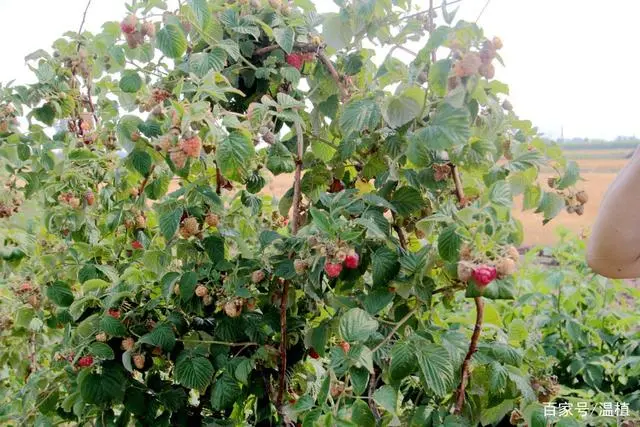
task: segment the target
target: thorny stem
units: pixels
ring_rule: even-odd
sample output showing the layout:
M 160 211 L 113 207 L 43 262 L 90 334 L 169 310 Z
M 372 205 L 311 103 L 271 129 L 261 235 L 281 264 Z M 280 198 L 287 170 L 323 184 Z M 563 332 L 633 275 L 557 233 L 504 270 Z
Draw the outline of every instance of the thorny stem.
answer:
M 323 52 L 319 52 L 317 56 L 327 69 L 338 86 L 341 95 L 341 99 L 344 100 L 348 97 L 347 91 L 346 91 L 339 75 L 332 63 L 329 59 Z
M 391 213 L 394 221 L 393 228 L 396 232 L 397 233 L 401 248 L 405 250 L 407 249 L 407 243 L 406 238 L 402 229 L 399 225 L 395 223 L 396 219 L 396 217 L 395 213 Z
M 461 367 L 461 381 L 457 391 L 457 396 L 454 414 L 461 414 L 465 399 L 465 392 L 468 382 L 470 361 L 473 355 L 476 351 L 483 323 L 484 311 L 484 303 L 482 297 L 476 297 L 474 299 L 476 307 L 476 321 L 469 348 Z
M 279 377 L 279 386 L 277 398 L 277 407 L 280 414 L 284 417 L 283 404 L 284 393 L 286 385 L 287 353 L 287 319 L 288 285 L 288 281 L 285 280 L 282 285 L 281 303 L 280 310 L 280 333 L 281 337 L 280 344 L 280 353 L 281 363 Z M 294 176 L 294 191 L 292 204 L 293 208 L 292 219 L 292 235 L 298 234 L 300 223 L 301 185 L 301 179 L 303 163 L 304 140 L 304 136 L 301 124 L 296 121 L 295 126 L 297 141 L 297 147 L 296 168 Z
M 377 380 L 375 366 L 373 372 L 370 376 L 368 390 L 368 394 L 367 398 L 369 401 L 368 403 L 370 408 L 376 419 L 376 420 L 380 420 L 380 414 L 376 406 L 376 404 L 373 398 L 374 393 L 376 388 Z
M 231 347 L 259 346 L 260 344 L 253 342 L 230 342 L 210 340 L 203 340 L 181 339 L 177 339 L 183 343 L 196 344 L 206 344 L 219 345 Z

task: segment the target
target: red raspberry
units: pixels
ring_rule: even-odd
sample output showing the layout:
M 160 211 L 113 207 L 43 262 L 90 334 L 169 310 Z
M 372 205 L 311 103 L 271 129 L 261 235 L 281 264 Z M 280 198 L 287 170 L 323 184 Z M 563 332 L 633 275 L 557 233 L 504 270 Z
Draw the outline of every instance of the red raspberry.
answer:
M 354 269 L 358 267 L 359 263 L 359 256 L 355 251 L 351 251 L 346 257 L 344 263 L 345 267 L 349 269 Z
M 121 21 L 120 26 L 121 30 L 126 34 L 130 34 L 136 31 L 137 19 L 138 18 L 134 15 L 129 15 Z
M 304 58 L 299 54 L 295 54 L 295 53 L 286 56 L 286 62 L 297 69 L 300 70 L 304 64 Z
M 120 310 L 116 309 L 110 308 L 107 313 L 108 315 L 117 319 L 121 318 L 121 314 Z
M 324 267 L 324 269 L 329 278 L 335 278 L 339 276 L 341 272 L 343 267 L 342 264 L 337 263 L 333 263 L 327 262 Z
M 341 191 L 344 189 L 344 185 L 340 179 L 334 178 L 331 185 L 329 189 L 329 193 L 336 193 Z
M 87 205 L 92 206 L 95 202 L 95 197 L 94 193 L 90 190 L 85 193 L 85 200 L 87 204 Z
M 195 136 L 190 138 L 182 140 L 180 144 L 180 147 L 182 150 L 188 157 L 199 158 L 202 145 L 200 138 L 197 136 Z
M 85 356 L 81 357 L 78 361 L 78 366 L 81 367 L 90 367 L 93 363 L 93 357 L 89 355 L 90 356 Z
M 32 287 L 30 283 L 29 282 L 25 282 L 21 284 L 19 288 L 19 292 L 22 293 L 30 292 L 32 289 Z
M 339 343 L 339 345 L 343 350 L 346 353 L 348 353 L 350 349 L 350 344 L 347 342 L 345 341 L 343 341 Z
M 132 248 L 135 249 L 143 249 L 143 247 L 142 243 L 136 240 L 132 242 Z
M 309 356 L 314 359 L 319 359 L 320 356 L 319 355 L 312 347 L 309 351 Z
M 497 276 L 497 271 L 495 267 L 486 265 L 480 265 L 474 269 L 472 274 L 473 278 L 477 284 L 483 287 L 487 285 L 493 281 Z
M 141 33 L 145 36 L 149 36 L 147 37 L 154 38 L 156 34 L 156 32 L 155 26 L 152 22 L 148 22 L 148 21 L 143 23 L 141 29 Z

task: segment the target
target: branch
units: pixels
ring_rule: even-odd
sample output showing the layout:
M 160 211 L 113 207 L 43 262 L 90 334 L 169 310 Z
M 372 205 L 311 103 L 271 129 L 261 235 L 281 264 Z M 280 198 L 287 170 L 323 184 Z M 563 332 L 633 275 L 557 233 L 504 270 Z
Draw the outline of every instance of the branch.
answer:
M 148 183 L 149 178 L 153 173 L 155 169 L 156 165 L 154 163 L 150 169 L 148 174 L 145 177 L 140 186 L 138 190 L 138 197 L 142 197 L 141 196 L 145 189 Z
M 253 342 L 230 342 L 210 340 L 196 340 L 186 339 L 188 340 L 180 339 L 176 340 L 181 342 L 193 344 L 197 343 L 206 344 L 221 345 L 231 347 L 242 347 L 255 346 L 259 346 L 260 344 Z
M 417 311 L 417 307 L 404 316 L 391 331 L 382 341 L 371 350 L 372 353 L 374 353 L 378 350 L 388 341 L 392 338 L 402 325 L 408 321 Z
M 458 168 L 457 166 L 452 164 L 452 175 L 454 180 L 456 191 L 456 195 L 458 199 L 459 203 L 463 203 L 465 199 L 465 197 L 461 180 Z
M 86 19 L 88 11 L 92 2 L 92 0 L 88 0 L 87 4 L 85 8 L 80 26 L 78 32 L 78 38 L 79 38 L 82 32 Z M 80 47 L 80 43 L 78 46 L 78 50 Z
M 401 248 L 406 250 L 407 248 L 407 243 L 406 238 L 402 229 L 396 222 L 396 217 L 395 213 L 392 213 L 392 217 L 394 221 L 393 228 L 396 232 L 397 233 Z
M 457 391 L 457 396 L 454 414 L 460 414 L 465 400 L 465 391 L 468 383 L 469 371 L 469 366 L 471 358 L 476 351 L 478 342 L 482 328 L 484 313 L 484 303 L 482 297 L 476 297 L 474 299 L 476 307 L 476 320 L 474 329 L 468 351 L 461 367 L 461 381 Z
M 294 43 L 294 51 L 309 53 L 310 52 L 316 52 L 319 50 L 320 46 L 314 44 L 304 43 Z M 257 49 L 253 52 L 253 56 L 261 56 L 271 52 L 280 48 L 280 45 L 274 44 Z
M 217 195 L 221 195 L 221 191 L 222 181 L 223 178 L 220 172 L 220 170 L 218 165 L 216 162 L 216 193 Z
M 283 401 L 286 384 L 287 354 L 287 317 L 288 287 L 288 281 L 284 280 L 282 287 L 280 310 L 280 353 L 281 363 L 279 375 L 279 386 L 276 405 L 277 403 L 278 412 L 284 417 L 284 412 Z M 297 147 L 296 168 L 294 176 L 294 191 L 292 204 L 293 208 L 292 219 L 292 234 L 296 235 L 299 229 L 300 223 L 301 182 L 302 167 L 303 167 L 304 136 L 301 124 L 296 121 L 295 126 L 297 141 Z
M 373 397 L 377 383 L 377 380 L 375 368 L 374 367 L 374 372 L 370 376 L 368 390 L 368 398 L 367 396 L 369 406 L 376 419 L 376 420 L 380 420 L 380 413 L 379 413 L 374 400 Z
M 348 95 L 346 90 L 343 85 L 340 77 L 338 73 L 332 63 L 329 59 L 323 52 L 318 52 L 317 56 L 327 69 L 338 86 L 340 91 L 342 100 L 346 99 Z

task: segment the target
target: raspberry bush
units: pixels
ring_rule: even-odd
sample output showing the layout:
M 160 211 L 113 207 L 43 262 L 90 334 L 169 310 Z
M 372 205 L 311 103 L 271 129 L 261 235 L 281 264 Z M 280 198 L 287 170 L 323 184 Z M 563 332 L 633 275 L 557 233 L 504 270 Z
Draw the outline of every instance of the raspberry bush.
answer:
M 528 407 L 536 398 L 532 388 L 533 366 L 522 363 L 521 350 L 498 329 L 482 328 L 484 318 L 502 299 L 512 299 L 523 227 L 511 215 L 515 195 L 523 195 L 523 209 L 536 209 L 547 222 L 566 206 L 576 213 L 587 197 L 571 188 L 578 179 L 578 167 L 511 110 L 507 85 L 493 78 L 503 41 L 487 37 L 476 24 L 460 21 L 445 6 L 417 12 L 409 2 L 339 2 L 340 13 L 318 15 L 310 1 L 250 0 L 190 0 L 173 9 L 162 0 L 139 0 L 129 4 L 121 22 L 106 22 L 98 34 L 68 32 L 47 51 L 39 50 L 26 58 L 37 82 L 0 88 L 0 145 L 6 191 L 1 195 L 2 239 L 2 360 L 13 390 L 21 390 L 21 401 L 6 393 L 5 422 L 10 424 L 181 425 L 457 425 L 500 421 L 511 409 Z M 558 173 L 551 186 L 537 182 L 539 169 L 548 164 Z M 276 176 L 291 183 L 284 194 L 271 194 L 266 184 Z M 406 60 L 406 42 L 419 42 L 422 48 Z M 475 303 L 476 319 L 467 316 L 469 302 Z

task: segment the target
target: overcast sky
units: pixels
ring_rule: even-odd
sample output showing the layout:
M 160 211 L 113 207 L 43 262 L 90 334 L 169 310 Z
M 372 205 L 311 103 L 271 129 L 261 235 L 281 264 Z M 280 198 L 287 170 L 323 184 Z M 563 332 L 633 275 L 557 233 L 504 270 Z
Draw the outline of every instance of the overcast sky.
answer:
M 510 85 L 512 103 L 521 117 L 530 119 L 546 134 L 558 137 L 563 126 L 565 137 L 614 138 L 619 135 L 640 135 L 637 101 L 640 97 L 640 86 L 637 82 L 640 60 L 635 43 L 638 39 L 637 18 L 640 14 L 640 1 L 634 0 L 491 0 L 479 20 L 488 36 L 500 35 L 505 46 L 501 53 L 507 68 L 499 68 L 496 76 Z M 46 48 L 65 31 L 78 29 L 87 0 L 0 0 L 0 16 L 4 17 L 0 30 L 0 38 L 3 42 L 0 81 L 29 79 L 24 62 L 25 55 L 40 48 Z M 89 31 L 98 31 L 102 23 L 108 20 L 119 20 L 126 14 L 122 0 L 93 0 L 85 26 Z M 458 16 L 474 22 L 487 0 L 462 0 Z M 317 0 L 322 12 L 330 8 L 328 0 Z M 414 4 L 427 4 L 427 0 L 414 0 Z

